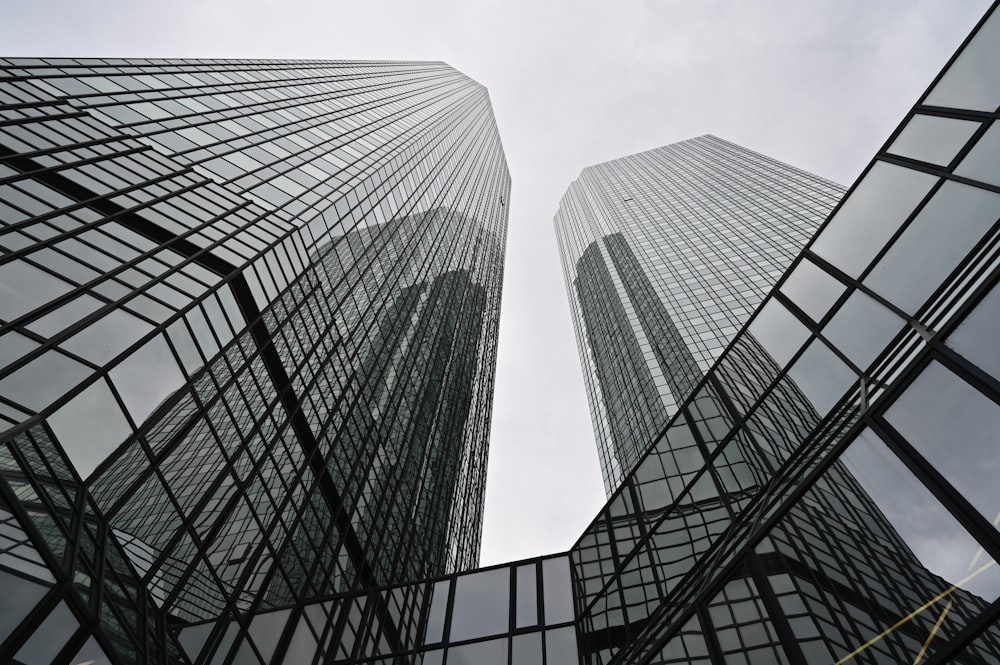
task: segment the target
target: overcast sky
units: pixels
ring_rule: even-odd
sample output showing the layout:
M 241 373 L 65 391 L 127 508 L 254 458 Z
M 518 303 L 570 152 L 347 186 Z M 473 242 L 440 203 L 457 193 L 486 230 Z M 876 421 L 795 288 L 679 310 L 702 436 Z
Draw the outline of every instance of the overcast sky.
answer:
M 489 87 L 513 182 L 482 560 L 483 565 L 569 549 L 603 503 L 604 496 L 552 224 L 560 196 L 583 167 L 709 132 L 849 186 L 988 7 L 988 0 L 647 0 L 495 0 L 333 1 L 311 0 L 0 0 L 0 54 L 26 56 L 113 56 L 120 57 L 386 59 L 443 60 Z

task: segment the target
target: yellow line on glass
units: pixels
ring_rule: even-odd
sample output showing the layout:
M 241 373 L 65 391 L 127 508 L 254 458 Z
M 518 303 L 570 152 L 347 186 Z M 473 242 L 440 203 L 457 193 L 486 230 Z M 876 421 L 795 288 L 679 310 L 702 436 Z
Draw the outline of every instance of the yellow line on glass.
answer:
M 841 665 L 852 659 L 857 655 L 893 632 L 931 606 L 986 570 L 995 565 L 995 561 L 992 560 L 958 582 L 952 585 L 930 600 L 891 626 L 836 662 L 834 665 Z
M 934 626 L 912 664 L 913 665 L 918 665 L 923 658 L 931 642 L 940 628 L 946 615 L 950 610 L 953 604 L 953 599 L 949 599 L 948 602 L 943 609 Z

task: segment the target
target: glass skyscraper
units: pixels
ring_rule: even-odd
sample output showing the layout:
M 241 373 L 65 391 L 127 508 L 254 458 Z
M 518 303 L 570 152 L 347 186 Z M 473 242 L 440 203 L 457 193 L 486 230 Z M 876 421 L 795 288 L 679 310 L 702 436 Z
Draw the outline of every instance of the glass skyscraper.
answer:
M 0 656 L 14 662 L 371 665 L 727 665 L 986 664 L 1000 662 L 1000 499 L 996 445 L 1000 422 L 1000 123 L 1000 16 L 994 7 L 936 79 L 711 366 L 703 370 L 604 507 L 568 552 L 478 570 L 437 573 L 396 566 L 407 553 L 428 561 L 438 551 L 436 500 L 422 501 L 424 488 L 443 497 L 467 466 L 443 461 L 457 445 L 451 426 L 470 428 L 480 403 L 468 380 L 482 365 L 466 363 L 467 337 L 491 325 L 480 304 L 491 292 L 468 264 L 432 259 L 443 246 L 502 247 L 502 236 L 478 236 L 473 222 L 507 198 L 479 197 L 486 209 L 441 204 L 330 232 L 309 265 L 324 276 L 280 286 L 246 330 L 223 342 L 214 326 L 235 320 L 224 302 L 200 306 L 199 329 L 180 311 L 162 332 L 183 383 L 163 385 L 170 368 L 142 337 L 91 373 L 134 430 L 107 460 L 91 462 L 62 443 L 116 430 L 99 393 L 86 387 L 57 399 L 44 391 L 76 378 L 65 360 L 57 381 L 4 380 L 5 409 L 37 409 L 11 428 L 2 448 Z M 68 264 L 20 282 L 2 279 L 20 337 L 2 349 L 22 365 L 56 352 L 80 364 L 117 340 L 109 327 L 88 342 L 45 346 L 31 304 L 66 297 L 45 280 L 77 278 Z M 440 400 L 434 417 L 451 425 L 411 433 L 428 454 L 421 467 L 404 462 L 403 419 L 385 423 L 388 408 L 425 424 L 422 397 Z M 55 217 L 18 205 L 76 192 L 52 177 L 4 199 L 37 221 L 12 226 L 19 233 Z M 379 379 L 351 389 L 367 408 L 344 412 L 318 395 L 383 366 Z M 21 150 L 3 180 L 17 185 L 45 172 L 46 152 Z M 8 107 L 31 118 L 88 119 L 87 113 L 19 101 Z M 415 497 L 408 515 L 426 542 L 405 544 L 397 497 Z M 344 438 L 300 442 L 322 417 L 340 426 Z M 384 282 L 411 269 L 401 249 L 409 247 L 427 270 L 390 288 Z M 85 396 L 94 416 L 61 421 L 53 415 Z M 598 247 L 618 272 L 629 265 L 613 238 Z M 324 513 L 327 497 L 341 493 L 356 510 Z M 184 267 L 206 253 L 175 240 Z M 107 310 L 76 316 L 68 340 Z M 176 346 L 170 332 L 182 320 L 193 346 Z M 248 307 L 235 273 L 229 278 L 239 314 Z M 309 462 L 340 440 L 344 458 Z M 125 229 L 134 206 L 105 213 Z M 345 334 L 351 324 L 370 326 L 368 341 Z M 134 274 L 113 268 L 84 285 Z M 34 256 L 13 247 L 2 265 Z M 399 374 L 412 358 L 421 359 L 411 380 Z M 109 256 L 146 271 L 119 249 Z M 73 226 L 45 240 L 76 238 Z M 321 360 L 310 354 L 311 339 L 325 348 Z M 280 420 L 277 406 L 304 419 Z M 223 345 L 211 358 L 198 345 Z M 83 239 L 67 256 L 84 258 Z M 413 380 L 421 391 L 396 390 Z M 115 241 L 138 242 L 124 230 Z M 9 286 L 24 283 L 20 301 Z M 363 269 L 384 255 L 393 261 Z
M 0 559 L 4 605 L 0 627 L 2 662 L 222 662 L 231 646 L 237 663 L 268 662 L 282 632 L 271 617 L 266 637 L 252 618 L 314 598 L 468 569 L 478 560 L 510 179 L 487 93 L 482 86 L 441 63 L 97 60 L 13 60 L 0 69 L 0 337 L 1 507 L 6 529 Z
M 713 136 L 704 136 L 588 167 L 568 189 L 554 219 L 606 490 L 610 496 L 648 447 L 650 442 L 696 385 L 845 192 L 839 185 Z

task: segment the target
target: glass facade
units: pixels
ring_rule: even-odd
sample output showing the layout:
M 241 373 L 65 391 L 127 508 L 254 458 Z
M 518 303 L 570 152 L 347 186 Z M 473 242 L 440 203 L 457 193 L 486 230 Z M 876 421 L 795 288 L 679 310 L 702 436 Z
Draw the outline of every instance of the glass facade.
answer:
M 1000 414 L 1000 368 L 994 358 L 1000 326 L 1000 192 L 993 172 L 1000 154 L 990 146 L 1000 101 L 991 84 L 1000 65 L 1000 16 L 993 10 L 908 116 L 695 389 L 572 550 L 579 650 L 584 663 L 1000 663 L 1000 532 L 992 475 Z
M 838 185 L 713 136 L 704 136 L 585 168 L 563 197 L 555 224 L 606 490 L 610 496 L 644 453 L 649 444 L 691 392 L 845 192 Z
M 316 599 L 468 569 L 478 560 L 510 179 L 486 89 L 442 63 L 93 60 L 7 60 L 0 71 L 0 366 L 0 508 L 5 527 L 0 572 L 8 597 L 0 613 L 0 659 L 4 662 L 269 662 L 292 648 L 284 637 Z
M 64 335 L 40 332 L 65 320 L 51 315 L 84 296 L 71 290 L 72 270 L 56 273 L 12 248 L 9 259 L 31 266 L 0 281 L 14 312 L 3 349 L 16 363 L 2 381 L 5 411 L 36 409 L 8 431 L 1 450 L 0 657 L 19 663 L 294 663 L 362 665 L 646 665 L 983 664 L 1000 662 L 1000 525 L 995 454 L 1000 421 L 1000 181 L 995 182 L 1000 153 L 993 132 L 1000 119 L 1000 14 L 992 9 L 714 363 L 699 376 L 637 464 L 569 552 L 480 570 L 427 573 L 398 564 L 406 554 L 430 558 L 436 550 L 436 500 L 421 504 L 424 486 L 443 497 L 466 466 L 444 460 L 457 443 L 447 427 L 412 433 L 428 455 L 420 469 L 399 457 L 411 454 L 381 414 L 423 409 L 419 394 L 396 394 L 400 368 L 418 357 L 420 394 L 440 400 L 435 419 L 469 428 L 480 400 L 467 383 L 489 356 L 469 364 L 461 337 L 488 330 L 494 310 L 478 315 L 491 292 L 469 265 L 431 258 L 449 244 L 502 249 L 502 238 L 471 224 L 484 214 L 452 203 L 331 234 L 308 265 L 340 278 L 292 281 L 252 318 L 245 313 L 258 296 L 231 273 L 217 301 L 136 337 L 99 369 L 90 357 L 116 345 L 130 327 L 112 324 L 74 339 L 115 309 L 66 309 L 77 320 Z M 318 397 L 337 381 L 386 368 L 378 381 L 355 388 L 366 409 L 343 412 Z M 398 497 L 415 496 L 409 519 L 428 536 L 410 545 L 398 540 Z M 410 248 L 429 269 L 380 296 L 384 281 L 409 268 L 400 248 Z M 343 439 L 299 439 L 326 415 L 344 429 Z M 124 442 L 83 473 L 89 452 L 124 429 Z M 40 360 L 60 381 L 34 381 L 17 369 Z M 340 494 L 354 512 L 323 513 L 340 486 L 370 488 Z M 238 315 L 251 322 L 225 342 L 214 328 Z M 367 281 L 361 267 L 383 255 L 394 259 Z M 613 238 L 599 246 L 623 266 L 629 263 Z M 352 322 L 372 329 L 367 342 L 342 332 Z M 306 339 L 318 339 L 329 365 L 314 359 Z M 442 305 L 444 291 L 462 296 L 459 309 Z M 81 387 L 53 397 L 54 386 L 77 380 Z M 167 249 L 212 259 L 179 241 Z M 175 322 L 182 320 L 188 346 L 174 340 Z M 319 456 L 343 440 L 343 458 Z M 351 364 L 336 357 L 342 347 L 355 349 Z M 65 358 L 92 370 L 85 381 Z M 4 186 L 30 179 L 5 172 Z M 941 123 L 963 131 L 925 131 Z M 120 230 L 116 242 L 139 242 Z M 366 473 L 346 473 L 341 460 Z

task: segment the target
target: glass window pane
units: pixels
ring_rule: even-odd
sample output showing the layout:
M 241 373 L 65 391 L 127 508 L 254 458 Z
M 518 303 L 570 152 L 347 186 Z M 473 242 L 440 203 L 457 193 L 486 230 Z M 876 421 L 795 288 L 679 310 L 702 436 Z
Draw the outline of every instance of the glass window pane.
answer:
M 820 340 L 814 340 L 789 370 L 789 376 L 817 410 L 820 416 L 826 415 L 857 379 L 855 373 L 845 364 Z
M 165 399 L 184 384 L 185 380 L 163 336 L 159 334 L 128 357 L 110 372 L 111 379 L 136 424 L 140 425 L 151 412 Z
M 79 474 L 84 479 L 132 432 L 105 379 L 100 379 L 71 400 L 48 418 L 48 423 Z
M 90 368 L 54 350 L 49 350 L 0 381 L 0 394 L 15 402 L 37 411 L 43 409 L 91 374 Z
M 995 286 L 947 339 L 946 343 L 982 369 L 1000 379 L 1000 355 L 997 351 L 997 341 L 1000 337 L 1000 288 Z
M 824 328 L 823 333 L 832 345 L 843 353 L 862 370 L 867 369 L 874 359 L 883 351 L 893 338 L 904 326 L 905 321 L 859 290 L 854 292 Z
M 123 351 L 152 329 L 151 325 L 121 309 L 111 311 L 72 337 L 62 343 L 62 347 L 96 364 L 103 364 Z
M 546 665 L 575 665 L 579 663 L 575 630 L 572 626 L 555 630 L 549 630 L 545 631 L 546 653 Z
M 443 656 L 444 650 L 433 650 L 420 653 L 414 654 L 413 659 L 414 665 L 440 665 L 443 661 Z
M 781 287 L 781 291 L 791 299 L 798 307 L 815 321 L 819 322 L 827 313 L 836 301 L 846 291 L 846 286 L 810 261 L 804 258 Z
M 549 625 L 574 620 L 573 597 L 571 583 L 570 565 L 568 557 L 553 558 L 542 561 L 545 624 Z
M 183 320 L 178 320 L 168 328 L 167 333 L 180 358 L 185 370 L 192 376 L 204 366 L 204 362 L 196 344 Z
M 64 602 L 60 602 L 45 619 L 19 651 L 16 656 L 16 661 L 26 663 L 48 663 L 52 661 L 67 641 L 79 627 L 80 624 Z
M 75 664 L 86 665 L 111 665 L 111 661 L 103 651 L 95 639 L 91 636 L 76 655 L 69 661 Z
M 37 342 L 19 333 L 11 330 L 0 336 L 0 368 L 5 367 L 39 346 Z
M 866 508 L 873 503 L 878 512 L 868 509 L 877 519 L 874 525 L 888 527 L 887 535 L 876 531 L 871 536 L 881 539 L 888 535 L 901 539 L 919 562 L 916 572 L 923 568 L 964 589 L 972 591 L 990 601 L 1000 596 L 1000 570 L 994 564 L 975 577 L 970 577 L 971 572 L 991 561 L 984 555 L 979 544 L 886 446 L 873 432 L 865 430 L 839 459 L 865 492 L 859 495 L 858 505 Z
M 425 633 L 424 644 L 430 644 L 441 642 L 443 638 L 443 631 L 446 615 L 450 585 L 450 581 L 447 580 L 433 584 L 430 606 L 428 613 L 427 628 Z
M 509 631 L 509 612 L 510 568 L 500 568 L 461 576 L 456 579 L 455 598 L 451 624 L 450 641 L 457 641 L 498 634 Z
M 943 166 L 947 166 L 980 126 L 979 122 L 943 117 L 916 114 L 909 122 L 887 151 L 898 155 Z
M 83 294 L 51 312 L 31 322 L 27 327 L 34 332 L 50 337 L 59 332 L 100 308 L 103 302 L 89 295 Z
M 782 305 L 772 297 L 758 313 L 748 330 L 756 340 L 772 357 L 779 366 L 783 367 L 800 348 L 809 337 L 810 331 L 801 323 Z
M 538 607 L 536 577 L 536 568 L 534 564 L 516 567 L 516 628 L 532 626 L 538 624 Z
M 955 169 L 955 174 L 994 185 L 1000 185 L 1000 173 L 996 167 L 1000 162 L 1000 125 L 994 123 L 972 148 L 968 154 Z
M 522 635 L 514 636 L 512 646 L 512 662 L 516 665 L 543 665 L 542 644 L 542 636 L 541 632 L 535 632 Z
M 0 570 L 0 586 L 3 590 L 4 603 L 0 603 L 0 641 L 5 640 L 42 598 L 46 594 L 47 588 L 19 577 Z
M 286 609 L 272 612 L 259 613 L 253 619 L 248 632 L 266 662 L 270 659 L 275 647 L 283 632 L 291 610 Z
M 448 648 L 447 659 L 448 665 L 507 665 L 508 639 L 504 638 Z
M 909 313 L 915 313 L 1000 217 L 1000 195 L 956 182 L 948 181 L 942 186 L 878 263 L 864 281 L 866 285 Z
M 314 635 L 307 622 L 304 618 L 300 618 L 298 624 L 284 656 L 284 662 L 291 663 L 311 663 L 316 653 L 318 644 Z
M 859 276 L 938 180 L 935 176 L 878 161 L 845 201 L 827 226 L 811 245 L 811 250 L 853 277 Z
M 992 523 L 1000 516 L 1000 491 L 996 482 L 1000 475 L 1000 458 L 997 454 L 997 437 L 1000 430 L 1000 406 L 991 400 L 936 361 L 933 361 L 886 412 L 885 417 L 929 462 Z
M 42 305 L 72 289 L 72 285 L 20 259 L 0 265 L 0 319 L 10 321 Z
M 924 101 L 928 105 L 985 111 L 994 111 L 1000 103 L 1000 90 L 993 83 L 1000 79 L 1000 13 L 994 13 L 983 26 L 973 40 L 969 43 Z

